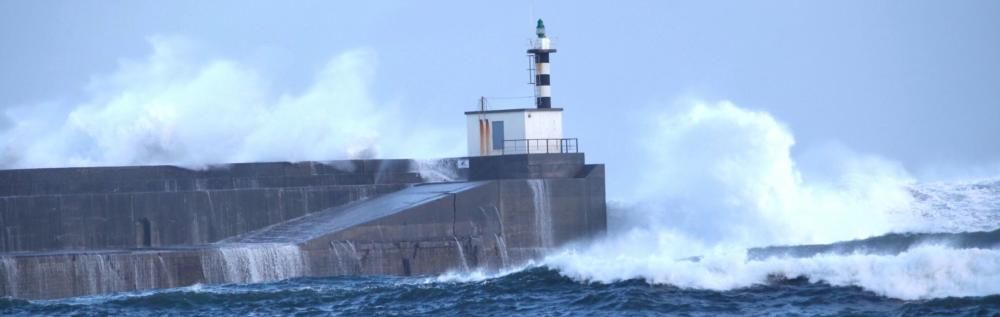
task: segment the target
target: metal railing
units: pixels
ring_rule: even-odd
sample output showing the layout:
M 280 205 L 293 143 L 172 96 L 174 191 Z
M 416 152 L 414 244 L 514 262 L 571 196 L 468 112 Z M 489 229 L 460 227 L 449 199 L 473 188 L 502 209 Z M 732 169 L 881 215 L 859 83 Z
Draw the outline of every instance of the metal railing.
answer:
M 577 138 L 564 138 L 562 139 L 524 139 L 504 140 L 504 144 L 502 151 L 502 155 L 513 154 L 527 154 L 550 153 L 576 153 L 579 151 Z

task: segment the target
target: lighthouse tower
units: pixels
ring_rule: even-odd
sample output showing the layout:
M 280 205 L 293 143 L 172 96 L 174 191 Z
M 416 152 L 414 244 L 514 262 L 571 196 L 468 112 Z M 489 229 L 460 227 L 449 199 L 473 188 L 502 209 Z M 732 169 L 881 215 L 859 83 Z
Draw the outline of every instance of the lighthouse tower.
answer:
M 480 99 L 479 110 L 464 112 L 467 118 L 468 140 L 468 156 L 477 156 L 552 153 L 578 153 L 577 139 L 563 138 L 562 125 L 562 108 L 553 108 L 551 92 L 551 73 L 549 60 L 550 54 L 556 52 L 546 35 L 544 23 L 540 18 L 537 22 L 536 33 L 537 37 L 531 49 L 527 50 L 532 60 L 535 72 L 533 83 L 535 92 L 535 108 L 489 109 L 485 98 Z
M 550 86 L 551 78 L 549 64 L 549 58 L 551 53 L 555 53 L 556 49 L 551 48 L 550 40 L 545 33 L 545 27 L 543 22 L 540 18 L 537 22 L 536 32 L 537 38 L 535 42 L 534 48 L 528 50 L 527 52 L 531 55 L 535 65 L 535 80 L 534 78 L 535 87 L 536 107 L 541 109 L 544 108 L 551 108 L 551 90 Z

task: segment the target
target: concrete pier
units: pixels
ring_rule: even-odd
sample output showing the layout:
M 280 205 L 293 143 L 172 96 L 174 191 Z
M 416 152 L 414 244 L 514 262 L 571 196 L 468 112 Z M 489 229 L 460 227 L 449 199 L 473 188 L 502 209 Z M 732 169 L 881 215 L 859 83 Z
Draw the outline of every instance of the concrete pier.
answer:
M 198 169 L 161 166 L 0 170 L 0 296 L 33 299 L 65 297 L 191 285 L 198 283 L 242 283 L 271 281 L 303 276 L 366 275 L 425 275 L 473 269 L 495 270 L 523 263 L 568 242 L 596 237 L 606 230 L 603 165 L 586 165 L 583 153 L 489 156 L 422 161 L 408 160 L 359 160 L 324 162 L 235 164 Z

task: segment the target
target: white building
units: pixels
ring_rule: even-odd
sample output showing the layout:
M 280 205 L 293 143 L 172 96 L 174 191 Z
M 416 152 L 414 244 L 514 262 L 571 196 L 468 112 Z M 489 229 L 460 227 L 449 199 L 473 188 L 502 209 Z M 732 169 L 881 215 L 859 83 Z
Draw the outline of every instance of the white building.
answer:
M 578 152 L 576 139 L 564 139 L 562 131 L 562 109 L 551 107 L 551 100 L 549 56 L 557 51 L 550 47 L 550 40 L 546 36 L 543 21 L 538 19 L 535 46 L 527 51 L 532 58 L 534 64 L 535 108 L 521 109 L 487 109 L 485 98 L 481 101 L 479 111 L 465 112 L 467 118 L 468 156 L 480 156 L 513 154 Z
M 473 111 L 465 113 L 467 118 L 468 156 L 478 156 L 512 154 L 543 153 L 554 153 L 577 152 L 575 140 L 563 138 L 562 129 L 562 108 L 532 108 L 530 109 L 514 109 Z

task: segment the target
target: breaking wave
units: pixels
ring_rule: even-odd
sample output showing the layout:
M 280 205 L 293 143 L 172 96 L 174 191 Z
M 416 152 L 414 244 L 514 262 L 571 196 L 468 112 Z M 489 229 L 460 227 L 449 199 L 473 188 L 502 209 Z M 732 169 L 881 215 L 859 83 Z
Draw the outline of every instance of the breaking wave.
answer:
M 634 279 L 686 288 L 723 291 L 751 287 L 780 279 L 802 278 L 831 285 L 860 287 L 884 296 L 910 300 L 1000 294 L 1000 248 L 996 231 L 1000 226 L 1000 179 L 958 183 L 919 183 L 898 164 L 882 158 L 837 149 L 822 153 L 823 164 L 797 161 L 791 152 L 795 142 L 789 130 L 767 113 L 740 108 L 726 101 L 713 104 L 697 103 L 663 115 L 655 122 L 644 165 L 650 167 L 646 179 L 637 190 L 639 198 L 623 207 L 609 210 L 611 220 L 618 221 L 606 238 L 586 245 L 571 246 L 546 257 L 544 264 L 575 280 L 613 283 Z
M 272 80 L 262 75 L 264 68 L 251 62 L 225 58 L 205 58 L 202 47 L 193 41 L 178 37 L 156 36 L 149 38 L 151 52 L 142 60 L 122 60 L 112 73 L 94 75 L 85 88 L 83 100 L 11 105 L 0 111 L 0 121 L 11 123 L 0 128 L 0 168 L 171 164 L 195 167 L 234 162 L 328 160 L 352 158 L 391 157 L 427 158 L 452 156 L 460 152 L 461 144 L 444 136 L 455 134 L 439 127 L 422 126 L 406 119 L 395 104 L 377 101 L 370 93 L 376 62 L 375 53 L 365 49 L 350 50 L 332 57 L 318 69 L 314 78 L 300 91 L 281 91 Z

